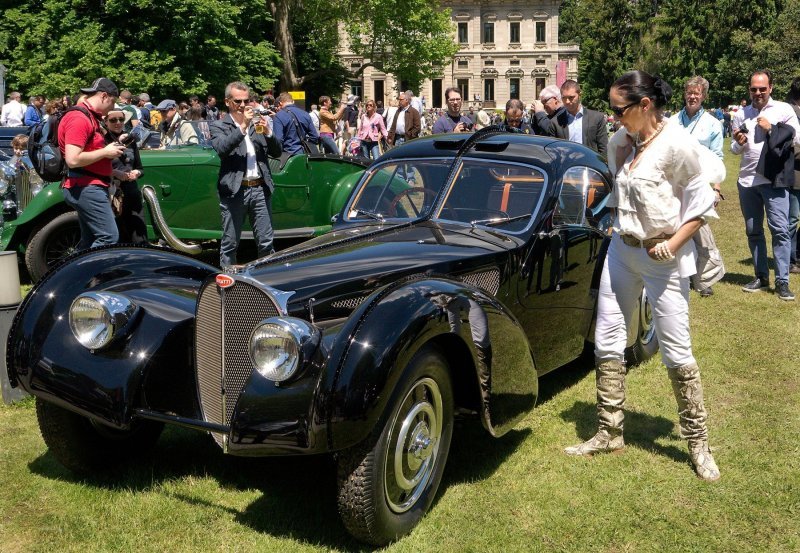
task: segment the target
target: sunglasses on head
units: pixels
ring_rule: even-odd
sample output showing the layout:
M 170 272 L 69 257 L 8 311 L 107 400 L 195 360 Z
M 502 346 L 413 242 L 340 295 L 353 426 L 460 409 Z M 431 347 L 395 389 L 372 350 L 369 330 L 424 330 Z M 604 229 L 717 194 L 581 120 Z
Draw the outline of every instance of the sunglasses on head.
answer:
M 107 118 L 107 122 L 112 123 L 119 123 L 124 122 L 124 118 L 122 117 L 118 118 Z
M 618 106 L 611 106 L 610 108 L 614 115 L 619 118 L 623 116 L 627 109 L 635 105 L 639 104 L 639 101 L 636 101 L 620 107 Z

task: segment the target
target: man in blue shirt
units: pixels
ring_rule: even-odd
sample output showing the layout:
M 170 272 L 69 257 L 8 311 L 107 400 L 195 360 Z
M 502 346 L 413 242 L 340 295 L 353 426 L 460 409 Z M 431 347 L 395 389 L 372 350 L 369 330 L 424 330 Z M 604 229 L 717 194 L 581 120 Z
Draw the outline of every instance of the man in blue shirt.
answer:
M 441 134 L 455 132 L 470 132 L 473 128 L 473 123 L 468 117 L 461 115 L 462 99 L 462 95 L 459 88 L 451 87 L 445 90 L 445 96 L 447 104 L 447 112 L 440 117 L 434 124 L 432 130 L 433 134 Z
M 283 151 L 292 156 L 304 153 L 305 149 L 304 144 L 309 145 L 313 144 L 312 151 L 319 142 L 319 135 L 309 114 L 294 105 L 294 99 L 287 93 L 281 93 L 276 100 L 280 111 L 273 117 L 274 133 Z
M 41 122 L 41 118 L 42 114 L 41 109 L 44 103 L 44 96 L 31 96 L 29 102 L 30 102 L 26 110 L 23 121 L 24 125 L 33 126 Z

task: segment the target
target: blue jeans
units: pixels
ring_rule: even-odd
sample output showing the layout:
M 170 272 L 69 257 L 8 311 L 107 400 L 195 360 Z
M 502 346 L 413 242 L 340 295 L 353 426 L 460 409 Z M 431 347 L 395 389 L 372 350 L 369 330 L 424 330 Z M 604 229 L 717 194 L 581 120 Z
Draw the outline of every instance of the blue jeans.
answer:
M 361 152 L 362 156 L 367 158 L 376 159 L 380 156 L 380 152 L 378 142 L 374 141 L 361 140 Z
M 772 239 L 773 254 L 775 265 L 775 281 L 788 283 L 791 242 L 789 232 L 789 191 L 785 188 L 774 188 L 769 185 L 763 185 L 748 187 L 744 187 L 737 183 L 739 192 L 740 206 L 745 220 L 747 237 L 754 264 L 756 276 L 768 280 L 769 274 L 766 243 L 763 226 L 765 212 Z
M 338 155 L 340 155 L 340 152 L 333 137 L 327 134 L 320 133 L 320 142 L 321 148 L 324 153 L 328 153 Z
M 236 194 L 230 197 L 220 197 L 220 206 L 222 218 L 222 228 L 223 234 L 220 246 L 220 264 L 222 268 L 236 264 L 237 260 L 236 256 L 245 216 L 248 213 L 255 240 L 257 241 L 258 256 L 263 257 L 274 252 L 273 245 L 273 230 L 271 222 L 271 194 L 268 188 L 265 186 L 249 187 L 242 186 Z
M 790 262 L 793 264 L 798 264 L 798 247 L 797 240 L 798 226 L 800 223 L 800 189 L 789 189 L 789 196 L 790 205 L 789 212 L 789 230 L 791 246 L 790 253 Z
M 69 188 L 61 188 L 65 202 L 78 213 L 79 222 L 81 233 L 81 239 L 78 245 L 79 250 L 97 246 L 114 244 L 118 242 L 119 234 L 110 202 L 108 188 L 100 185 L 89 185 Z

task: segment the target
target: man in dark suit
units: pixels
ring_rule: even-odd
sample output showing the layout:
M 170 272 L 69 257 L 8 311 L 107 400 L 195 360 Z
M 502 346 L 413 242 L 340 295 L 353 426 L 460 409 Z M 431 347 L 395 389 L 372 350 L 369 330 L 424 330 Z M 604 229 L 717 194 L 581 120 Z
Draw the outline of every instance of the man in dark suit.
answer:
M 404 142 L 418 137 L 421 131 L 421 122 L 420 113 L 410 105 L 413 98 L 406 92 L 400 92 L 398 99 L 398 108 L 390 124 L 387 141 L 392 146 L 398 146 Z
M 268 163 L 268 156 L 277 157 L 281 155 L 281 146 L 269 127 L 268 121 L 264 118 L 255 124 L 253 107 L 249 105 L 250 91 L 248 86 L 240 82 L 232 82 L 226 86 L 225 100 L 229 113 L 219 120 L 209 123 L 212 146 L 220 157 L 220 166 L 218 182 L 223 235 L 220 247 L 220 264 L 223 268 L 236 264 L 236 256 L 245 215 L 248 214 L 257 244 L 259 258 L 273 253 L 273 231 L 271 221 L 271 197 L 274 187 Z
M 560 86 L 561 97 L 565 110 L 557 114 L 551 121 L 550 134 L 556 137 L 580 143 L 594 150 L 603 156 L 607 156 L 608 133 L 605 116 L 599 112 L 585 108 L 581 104 L 580 86 L 575 80 L 567 80 Z

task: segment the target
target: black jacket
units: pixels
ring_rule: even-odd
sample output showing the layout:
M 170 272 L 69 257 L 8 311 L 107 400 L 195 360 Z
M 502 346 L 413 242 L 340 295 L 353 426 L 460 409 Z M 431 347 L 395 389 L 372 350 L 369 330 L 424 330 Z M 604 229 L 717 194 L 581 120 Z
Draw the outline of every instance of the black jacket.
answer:
M 582 121 L 582 143 L 586 146 L 605 157 L 607 156 L 608 132 L 605 117 L 601 113 L 584 107 Z M 568 116 L 568 111 L 565 109 L 559 111 L 551 121 L 550 128 L 550 135 L 558 138 L 569 139 Z
M 247 169 L 247 154 L 244 136 L 237 123 L 227 114 L 221 120 L 210 122 L 209 126 L 212 146 L 220 158 L 220 168 L 218 182 L 218 191 L 221 197 L 231 197 L 238 192 Z M 253 126 L 247 130 L 255 150 L 257 163 L 260 173 L 271 193 L 274 189 L 268 162 L 268 156 L 281 157 L 281 146 L 273 134 L 268 138 L 263 134 L 256 133 Z
M 772 182 L 773 187 L 786 188 L 791 188 L 795 183 L 794 163 L 795 161 L 793 143 L 794 129 L 790 126 L 780 122 L 772 126 L 771 131 L 767 133 L 757 167 L 756 172 Z

